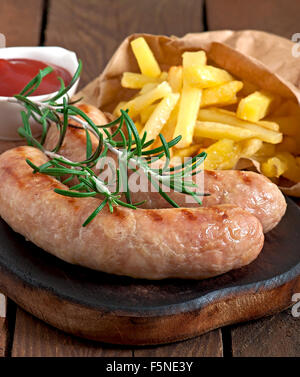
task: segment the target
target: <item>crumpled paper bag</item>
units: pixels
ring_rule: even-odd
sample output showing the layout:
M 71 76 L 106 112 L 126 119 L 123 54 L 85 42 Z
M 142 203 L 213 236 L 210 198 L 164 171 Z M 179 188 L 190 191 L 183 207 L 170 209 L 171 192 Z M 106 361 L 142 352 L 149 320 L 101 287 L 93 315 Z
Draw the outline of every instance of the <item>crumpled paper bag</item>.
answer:
M 127 71 L 134 72 L 139 72 L 138 66 L 130 46 L 130 41 L 140 36 L 144 37 L 152 50 L 162 70 L 166 70 L 172 65 L 180 65 L 182 61 L 181 56 L 184 51 L 190 51 L 202 49 L 206 51 L 208 60 L 225 69 L 238 78 L 248 81 L 263 89 L 268 90 L 283 97 L 294 99 L 300 104 L 300 58 L 293 54 L 293 49 L 297 48 L 294 43 L 284 38 L 264 32 L 252 30 L 238 31 L 225 30 L 200 33 L 188 34 L 181 38 L 144 34 L 133 34 L 126 38 L 120 45 L 108 63 L 103 72 L 76 95 L 75 99 L 83 97 L 83 102 L 92 104 L 104 111 L 111 112 L 120 101 L 128 100 L 136 91 L 129 89 L 122 88 L 120 81 L 123 72 Z M 300 197 L 300 184 L 289 184 L 280 188 L 287 194 Z M 246 164 L 242 161 L 244 167 L 251 166 L 260 171 L 260 162 L 249 159 Z

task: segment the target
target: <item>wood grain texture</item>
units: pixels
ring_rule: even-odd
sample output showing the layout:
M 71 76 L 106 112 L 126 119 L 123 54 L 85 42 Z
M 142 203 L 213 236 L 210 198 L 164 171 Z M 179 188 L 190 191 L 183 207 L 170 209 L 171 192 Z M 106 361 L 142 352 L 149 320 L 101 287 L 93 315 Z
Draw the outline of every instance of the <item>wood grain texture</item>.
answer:
M 253 0 L 249 1 L 241 0 L 206 0 L 207 22 L 208 30 L 233 29 L 231 30 L 252 29 L 261 30 L 277 34 L 290 39 L 293 34 L 299 32 L 299 18 L 297 17 L 300 13 L 300 2 L 293 0 Z
M 0 5 L 0 32 L 6 36 L 6 42 L 7 46 L 15 46 L 38 45 L 40 41 L 41 28 L 43 8 L 43 0 L 1 0 Z
M 183 0 L 100 0 L 62 0 L 58 1 L 52 0 L 50 4 L 45 43 L 47 45 L 58 45 L 75 51 L 83 61 L 84 68 L 80 84 L 81 88 L 94 78 L 99 75 L 117 47 L 126 36 L 135 32 L 143 32 L 157 34 L 170 34 L 183 35 L 188 32 L 203 30 L 202 21 L 202 0 L 191 0 L 187 2 Z
M 233 357 L 300 357 L 300 318 L 294 318 L 291 314 L 291 309 L 288 310 L 270 317 L 233 327 L 231 332 L 232 336 L 232 353 Z
M 68 335 L 48 325 L 33 317 L 19 308 L 17 310 L 15 331 L 14 336 L 12 350 L 12 356 L 15 357 L 98 357 L 132 357 L 132 349 L 124 347 L 123 348 L 106 345 L 102 345 L 98 343 L 84 340 Z
M 178 343 L 170 344 L 157 347 L 145 347 L 139 348 L 134 350 L 134 356 L 137 357 L 205 357 L 223 357 L 223 346 L 222 339 L 221 330 L 218 329 L 202 335 L 196 338 L 185 341 Z
M 7 311 L 7 301 L 6 296 L 0 293 L 0 357 L 2 357 L 6 356 L 7 346 L 8 336 L 8 332 L 7 315 L 6 317 Z

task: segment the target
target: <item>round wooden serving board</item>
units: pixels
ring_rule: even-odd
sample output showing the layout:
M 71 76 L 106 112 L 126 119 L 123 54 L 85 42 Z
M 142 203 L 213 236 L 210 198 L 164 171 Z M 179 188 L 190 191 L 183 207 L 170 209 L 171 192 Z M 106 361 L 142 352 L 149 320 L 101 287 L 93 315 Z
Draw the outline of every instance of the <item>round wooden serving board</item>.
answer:
M 42 320 L 60 329 L 78 336 L 110 343 L 140 345 L 165 343 L 190 338 L 218 327 L 271 314 L 290 306 L 292 294 L 300 291 L 300 209 L 288 198 L 288 211 L 278 227 L 267 234 L 264 249 L 256 261 L 245 267 L 225 274 L 221 276 L 201 281 L 178 280 L 148 281 L 110 275 L 65 263 L 45 252 L 12 231 L 4 221 L 0 220 L 0 290 L 23 308 Z

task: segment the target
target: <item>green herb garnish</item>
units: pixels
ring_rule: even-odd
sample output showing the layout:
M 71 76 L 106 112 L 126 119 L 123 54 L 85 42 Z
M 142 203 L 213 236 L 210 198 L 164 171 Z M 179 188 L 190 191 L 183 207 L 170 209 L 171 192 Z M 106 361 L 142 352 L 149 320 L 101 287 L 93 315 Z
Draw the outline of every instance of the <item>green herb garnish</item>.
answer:
M 170 149 L 180 141 L 181 135 L 168 143 L 161 134 L 160 138 L 162 146 L 150 149 L 155 140 L 146 141 L 146 132 L 141 138 L 134 124 L 126 111 L 121 110 L 121 116 L 112 122 L 101 126 L 97 125 L 82 111 L 73 105 L 66 96 L 67 92 L 78 79 L 83 68 L 80 60 L 78 68 L 69 86 L 65 87 L 61 79 L 61 89 L 51 98 L 42 102 L 33 101 L 29 96 L 33 94 L 40 84 L 43 78 L 53 70 L 49 67 L 44 69 L 11 101 L 18 102 L 26 109 L 22 113 L 23 127 L 19 128 L 18 133 L 27 140 L 28 145 L 36 147 L 43 151 L 49 158 L 48 163 L 36 167 L 31 161 L 27 160 L 34 173 L 39 173 L 57 177 L 59 179 L 66 175 L 71 175 L 62 182 L 66 183 L 76 177 L 78 183 L 66 190 L 54 189 L 56 193 L 65 196 L 84 198 L 97 196 L 100 200 L 100 204 L 82 225 L 87 226 L 106 205 L 112 213 L 114 206 L 120 205 L 128 208 L 135 209 L 144 202 L 138 203 L 132 203 L 131 192 L 128 182 L 128 170 L 138 173 L 139 168 L 165 200 L 175 207 L 180 207 L 164 190 L 165 187 L 192 196 L 201 205 L 199 197 L 207 195 L 196 191 L 198 185 L 186 179 L 200 172 L 199 167 L 206 157 L 206 153 L 202 152 L 186 162 L 174 167 L 169 167 L 170 159 Z M 66 135 L 69 119 L 76 120 L 86 131 L 86 159 L 82 161 L 71 161 L 60 155 L 59 151 Z M 109 166 L 113 177 L 112 181 L 104 181 L 91 169 L 97 164 L 101 173 L 108 151 L 116 155 L 119 161 L 119 167 Z M 55 148 L 51 151 L 45 150 L 44 145 L 50 122 L 54 122 L 59 130 L 59 139 Z M 29 120 L 32 116 L 42 126 L 42 135 L 40 140 L 35 139 L 32 134 Z M 98 138 L 98 146 L 93 153 L 91 140 L 89 132 L 93 133 Z M 153 168 L 150 163 L 165 158 L 165 161 L 162 168 Z M 125 194 L 126 202 L 121 199 L 121 189 Z M 111 134 L 108 129 L 116 126 L 115 131 Z M 110 189 L 114 183 L 116 187 L 115 192 Z

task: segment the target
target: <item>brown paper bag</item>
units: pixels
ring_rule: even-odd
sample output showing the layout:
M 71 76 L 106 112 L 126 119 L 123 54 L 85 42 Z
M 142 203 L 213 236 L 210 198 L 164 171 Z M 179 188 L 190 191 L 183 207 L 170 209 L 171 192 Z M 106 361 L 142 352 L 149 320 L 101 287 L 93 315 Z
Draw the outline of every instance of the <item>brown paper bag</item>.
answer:
M 261 88 L 266 89 L 283 97 L 295 99 L 300 105 L 300 59 L 292 54 L 294 43 L 284 38 L 264 32 L 251 30 L 241 31 L 234 31 L 226 30 L 201 33 L 189 34 L 181 38 L 156 35 L 138 34 L 131 35 L 124 40 L 114 54 L 101 74 L 76 95 L 76 98 L 83 97 L 83 101 L 94 105 L 106 112 L 111 112 L 120 101 L 128 100 L 136 91 L 122 88 L 120 81 L 123 72 L 127 71 L 134 72 L 139 72 L 138 66 L 130 46 L 130 41 L 140 36 L 144 37 L 152 50 L 162 70 L 166 70 L 172 65 L 180 65 L 182 61 L 181 56 L 184 51 L 190 51 L 202 49 L 206 51 L 209 60 L 218 66 L 225 69 L 237 77 L 250 82 Z M 300 182 L 290 187 L 281 187 L 285 193 L 300 197 Z M 248 160 L 248 164 L 253 165 L 259 172 L 260 166 L 258 161 Z

